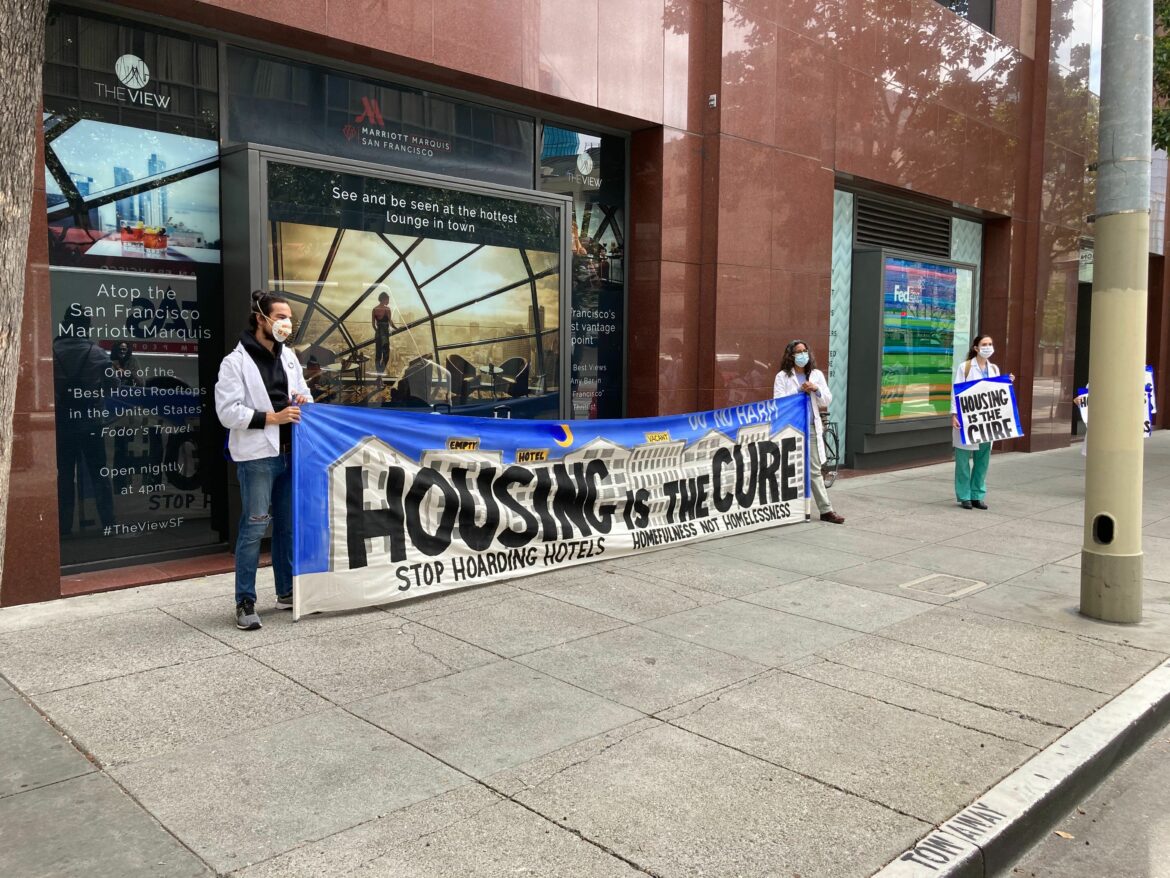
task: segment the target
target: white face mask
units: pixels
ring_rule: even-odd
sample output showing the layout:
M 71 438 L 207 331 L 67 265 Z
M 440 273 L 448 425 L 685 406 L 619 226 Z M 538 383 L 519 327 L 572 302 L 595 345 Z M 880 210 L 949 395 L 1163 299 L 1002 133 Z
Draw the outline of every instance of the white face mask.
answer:
M 994 353 L 994 347 L 990 345 L 983 345 L 978 348 L 979 355 L 985 359 L 990 359 Z
M 290 318 L 284 317 L 274 320 L 270 320 L 270 324 L 273 338 L 278 342 L 283 344 L 292 334 L 292 322 Z
M 796 365 L 803 368 L 809 363 L 809 354 L 806 352 L 799 352 L 794 355 L 794 361 Z

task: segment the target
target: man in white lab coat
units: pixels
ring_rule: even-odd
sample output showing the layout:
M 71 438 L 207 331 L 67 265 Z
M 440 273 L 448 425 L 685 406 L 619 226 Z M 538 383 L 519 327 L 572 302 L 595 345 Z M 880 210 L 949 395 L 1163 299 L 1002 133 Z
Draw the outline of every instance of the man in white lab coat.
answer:
M 253 291 L 249 329 L 243 332 L 235 349 L 222 361 L 215 389 L 216 412 L 222 425 L 229 430 L 228 450 L 237 465 L 242 511 L 235 553 L 236 626 L 242 630 L 259 630 L 262 621 L 255 609 L 255 583 L 261 541 L 270 523 L 272 527 L 272 554 L 278 609 L 291 609 L 293 596 L 292 567 L 291 426 L 300 421 L 300 406 L 312 400 L 297 357 L 283 345 L 292 334 L 292 310 L 282 295 Z

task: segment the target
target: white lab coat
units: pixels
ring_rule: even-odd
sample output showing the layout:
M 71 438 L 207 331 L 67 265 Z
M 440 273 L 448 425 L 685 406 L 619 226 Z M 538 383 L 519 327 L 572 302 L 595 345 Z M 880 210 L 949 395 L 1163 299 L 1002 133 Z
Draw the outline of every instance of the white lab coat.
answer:
M 256 365 L 241 342 L 235 348 L 221 363 L 215 389 L 216 412 L 221 423 L 229 432 L 228 446 L 233 460 L 238 462 L 276 456 L 280 454 L 280 425 L 267 425 L 261 430 L 248 428 L 255 412 L 273 411 L 267 388 Z M 286 375 L 290 401 L 298 394 L 311 399 L 311 393 L 304 379 L 301 365 L 291 349 L 285 346 L 280 354 Z
M 987 373 L 983 373 L 978 366 L 977 362 L 974 358 L 970 360 L 965 360 L 956 366 L 953 381 L 953 385 L 984 378 L 996 377 L 1000 375 L 1000 369 L 994 363 L 988 362 Z M 952 447 L 970 450 L 978 446 L 963 445 L 958 430 L 952 427 Z M 950 403 L 950 410 L 953 415 L 957 414 L 954 395 L 952 391 Z
M 816 401 L 819 410 L 827 410 L 832 398 L 828 383 L 820 369 L 813 369 L 806 377 L 794 370 L 792 375 L 780 370 L 777 374 L 774 383 L 774 399 L 801 393 L 800 386 L 807 380 L 817 385 L 819 389 L 815 394 L 805 394 Z M 823 438 L 824 427 L 819 412 L 814 410 L 810 402 L 809 411 L 809 425 L 810 433 L 815 436 L 821 462 L 825 462 L 825 452 Z

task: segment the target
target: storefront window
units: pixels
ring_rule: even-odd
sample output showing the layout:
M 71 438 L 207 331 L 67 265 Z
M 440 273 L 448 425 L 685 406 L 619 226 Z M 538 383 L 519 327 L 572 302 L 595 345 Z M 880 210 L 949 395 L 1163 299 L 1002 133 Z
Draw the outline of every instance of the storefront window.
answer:
M 129 557 L 198 548 L 219 542 L 223 475 L 216 462 L 214 417 L 206 417 L 219 346 L 211 344 L 211 327 L 218 326 L 221 282 L 215 45 L 169 33 L 58 10 L 47 23 L 44 87 L 45 174 L 51 281 L 60 535 L 63 566 L 125 562 Z
M 231 47 L 228 52 L 229 106 L 228 136 L 231 141 L 258 143 L 525 188 L 533 187 L 534 119 L 406 86 L 375 82 L 310 65 Z
M 576 418 L 618 418 L 623 417 L 625 289 L 626 264 L 624 215 L 625 193 L 625 140 L 619 137 L 599 136 L 545 125 L 540 165 L 542 191 L 572 196 L 573 201 L 571 315 L 570 330 L 572 415 Z
M 380 407 L 428 407 L 462 414 L 538 418 L 559 418 L 561 295 L 561 207 L 547 200 L 491 195 L 454 188 L 271 162 L 267 165 L 269 285 L 291 301 L 296 325 L 293 341 L 316 401 Z
M 960 328 L 956 325 L 960 270 L 954 266 L 917 261 L 898 257 L 886 257 L 883 264 L 882 333 L 881 366 L 882 370 L 880 419 L 884 422 L 943 416 L 949 414 L 953 369 L 957 334 L 969 334 L 969 319 Z M 971 271 L 962 270 L 962 285 L 965 314 L 969 314 L 971 293 Z

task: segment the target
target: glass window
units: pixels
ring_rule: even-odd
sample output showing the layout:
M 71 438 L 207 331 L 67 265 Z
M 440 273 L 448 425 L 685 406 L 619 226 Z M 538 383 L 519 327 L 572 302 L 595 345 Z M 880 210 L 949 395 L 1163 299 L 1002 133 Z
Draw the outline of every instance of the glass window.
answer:
M 271 289 L 284 291 L 293 308 L 296 327 L 292 341 L 317 401 L 370 406 L 436 406 L 465 414 L 487 415 L 503 406 L 514 417 L 559 417 L 560 211 L 551 204 L 271 162 L 268 174 Z
M 572 218 L 571 359 L 572 415 L 576 418 L 618 418 L 623 417 L 625 289 L 625 139 L 618 137 L 600 136 L 544 125 L 540 167 L 542 191 L 568 195 L 573 199 Z
M 993 33 L 994 0 L 938 0 L 938 2 L 986 31 Z

